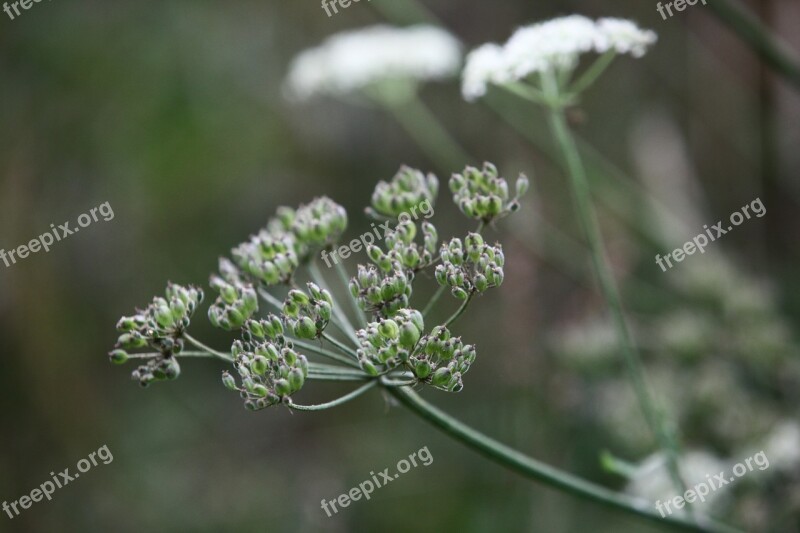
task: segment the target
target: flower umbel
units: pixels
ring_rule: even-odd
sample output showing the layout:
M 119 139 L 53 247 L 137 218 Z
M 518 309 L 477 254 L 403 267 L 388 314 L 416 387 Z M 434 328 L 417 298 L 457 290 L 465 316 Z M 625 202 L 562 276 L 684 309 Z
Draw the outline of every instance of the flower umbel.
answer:
M 527 192 L 529 185 L 528 177 L 520 175 L 516 183 L 515 197 L 510 197 L 508 184 L 505 179 L 499 176 L 497 168 L 491 163 L 485 162 L 482 169 L 468 166 L 462 174 L 453 174 L 449 182 L 454 201 L 463 214 L 473 219 L 488 223 L 503 217 L 519 209 L 519 198 Z
M 517 30 L 504 45 L 490 44 L 483 45 L 468 54 L 462 76 L 462 94 L 467 101 L 475 100 L 485 95 L 489 85 L 505 86 L 514 82 L 523 82 L 532 75 L 546 75 L 558 73 L 565 79 L 569 78 L 576 68 L 581 55 L 591 52 L 602 54 L 629 54 L 634 57 L 641 57 L 658 38 L 653 31 L 640 29 L 635 23 L 623 19 L 605 18 L 594 21 L 581 15 L 571 15 L 523 27 Z
M 372 207 L 366 209 L 367 214 L 375 218 L 385 217 L 396 218 L 404 213 L 408 214 L 412 208 L 417 208 L 427 201 L 428 209 L 432 208 L 438 193 L 439 181 L 433 173 L 425 174 L 419 170 L 404 165 L 389 182 L 381 181 L 377 184 L 371 198 Z
M 502 284 L 504 277 L 504 256 L 501 245 L 497 244 L 493 246 L 486 244 L 479 233 L 469 233 L 462 244 L 461 239 L 455 238 L 448 243 L 443 243 L 441 253 L 442 263 L 436 267 L 436 278 L 440 285 L 451 287 L 452 295 L 459 299 L 465 300 L 476 292 L 481 293 L 490 288 L 496 287 Z
M 286 82 L 286 89 L 290 96 L 300 100 L 323 94 L 336 96 L 398 84 L 402 86 L 413 85 L 424 81 L 444 79 L 455 75 L 461 60 L 461 47 L 457 39 L 438 27 L 421 25 L 403 28 L 378 25 L 358 30 L 343 32 L 330 37 L 318 47 L 304 51 L 293 60 Z

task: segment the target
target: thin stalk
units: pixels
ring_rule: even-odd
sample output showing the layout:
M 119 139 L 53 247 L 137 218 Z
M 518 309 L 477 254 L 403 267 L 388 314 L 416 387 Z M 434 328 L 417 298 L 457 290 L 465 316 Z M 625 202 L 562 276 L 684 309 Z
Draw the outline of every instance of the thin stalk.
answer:
M 569 87 L 568 93 L 577 95 L 592 85 L 597 79 L 607 68 L 612 62 L 616 55 L 616 51 L 611 49 L 599 57 L 583 74 L 578 80 Z
M 309 371 L 308 377 L 307 379 L 319 381 L 363 381 L 368 380 L 373 378 L 364 374 L 362 375 L 348 375 L 326 374 L 320 374 Z
M 333 306 L 332 310 L 334 319 L 340 328 L 347 337 L 357 344 L 358 340 L 355 334 L 355 329 L 340 306 Z M 318 266 L 315 261 L 311 261 L 308 265 L 308 269 L 313 281 L 319 285 L 323 289 L 333 294 Z M 350 294 L 348 289 L 347 293 Z
M 667 466 L 674 485 L 679 493 L 684 493 L 686 489 L 678 468 L 678 456 L 676 443 L 652 397 L 646 383 L 644 367 L 639 355 L 634 346 L 630 332 L 624 316 L 620 296 L 608 262 L 595 210 L 591 202 L 590 193 L 586 173 L 575 142 L 570 132 L 562 108 L 550 107 L 548 115 L 550 125 L 563 153 L 567 167 L 577 212 L 582 227 L 588 241 L 592 263 L 618 335 L 621 350 L 638 402 L 647 422 L 659 445 L 667 457 Z M 558 88 L 554 80 L 550 77 L 546 90 L 554 94 L 558 94 Z
M 174 357 L 179 358 L 186 357 L 209 358 L 216 358 L 217 356 L 207 351 L 182 351 L 178 354 L 175 354 Z M 129 354 L 127 359 L 149 359 L 161 356 L 163 355 L 159 352 L 150 352 L 146 353 Z
M 321 337 L 331 343 L 343 353 L 352 357 L 357 360 L 358 357 L 355 351 L 351 348 L 328 334 L 323 332 Z
M 326 403 L 313 405 L 300 405 L 292 403 L 288 404 L 289 408 L 296 410 L 309 411 L 316 411 L 323 410 L 335 407 L 345 403 L 361 395 L 379 383 L 376 379 L 371 381 L 346 395 Z
M 427 317 L 427 316 L 433 308 L 444 292 L 447 287 L 441 284 L 425 307 L 422 312 L 423 318 Z
M 618 493 L 543 463 L 489 437 L 454 418 L 430 404 L 408 387 L 386 387 L 387 391 L 406 407 L 448 435 L 477 451 L 491 460 L 517 473 L 569 494 L 623 511 L 653 523 L 688 531 L 722 533 L 731 533 L 740 531 L 705 516 L 697 516 L 695 521 L 676 515 L 672 515 L 662 518 L 651 502 Z
M 778 38 L 744 6 L 732 0 L 715 0 L 708 3 L 708 7 L 715 15 L 744 41 L 774 70 L 794 86 L 796 90 L 800 90 L 800 60 L 788 47 L 785 43 Z
M 443 325 L 444 327 L 448 327 L 458 319 L 465 311 L 474 296 L 474 292 L 471 292 L 461 305 L 451 317 L 447 319 L 447 320 Z
M 400 104 L 395 104 L 388 102 L 382 102 L 419 146 L 435 164 L 444 170 L 451 172 L 461 169 L 472 159 L 466 151 L 458 144 L 419 98 L 415 95 Z
M 300 339 L 295 339 L 290 339 L 293 344 L 310 352 L 326 357 L 354 368 L 360 368 L 360 365 L 350 357 L 344 356 L 336 352 L 329 350 L 310 342 Z
M 227 362 L 233 362 L 233 358 L 230 354 L 226 354 L 209 347 L 191 336 L 188 333 L 184 332 L 183 337 L 192 344 L 201 349 L 206 351 L 215 357 L 216 357 Z
M 349 278 L 342 262 L 338 261 L 335 265 L 337 273 L 343 286 L 345 287 L 346 297 L 350 304 L 356 317 L 358 324 L 362 327 L 366 327 L 367 323 L 367 320 L 364 313 L 359 306 L 355 297 L 350 293 L 349 286 L 350 279 Z

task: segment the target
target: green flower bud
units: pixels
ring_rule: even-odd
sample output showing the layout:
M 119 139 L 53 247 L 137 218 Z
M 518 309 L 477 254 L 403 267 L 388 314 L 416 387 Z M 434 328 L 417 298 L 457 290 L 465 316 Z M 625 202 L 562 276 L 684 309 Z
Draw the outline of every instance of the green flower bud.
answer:
M 410 349 L 414 347 L 420 338 L 420 331 L 412 322 L 407 322 L 400 328 L 399 343 L 405 348 Z
M 290 385 L 293 391 L 297 391 L 304 385 L 305 377 L 302 370 L 298 368 L 294 368 L 289 372 L 288 379 Z
M 119 349 L 115 349 L 109 353 L 109 358 L 112 363 L 120 365 L 126 363 L 130 357 L 126 351 Z
M 379 330 L 381 334 L 384 338 L 394 340 L 392 339 L 397 339 L 400 331 L 400 329 L 396 322 L 390 319 L 382 320 L 379 324 Z
M 268 366 L 268 361 L 265 357 L 261 356 L 256 356 L 250 364 L 250 368 L 254 374 L 262 376 L 266 373 Z
M 415 369 L 415 374 L 419 379 L 423 380 L 427 378 L 430 374 L 432 370 L 431 365 L 426 361 L 421 361 L 416 364 Z
M 290 395 L 292 391 L 292 387 L 287 379 L 280 379 L 275 382 L 275 392 L 280 396 L 286 396 Z
M 433 375 L 431 379 L 431 383 L 433 386 L 440 387 L 446 386 L 449 382 L 451 377 L 451 371 L 447 367 L 443 367 L 436 370 Z
M 228 389 L 233 391 L 238 390 L 236 382 L 229 372 L 225 371 L 222 375 L 222 382 L 224 386 Z
M 307 317 L 303 317 L 298 320 L 294 331 L 297 336 L 304 339 L 313 339 L 317 337 L 317 328 L 314 322 L 311 318 Z
M 258 397 L 263 398 L 267 396 L 269 392 L 267 388 L 264 385 L 260 384 L 255 384 L 252 389 L 251 393 Z

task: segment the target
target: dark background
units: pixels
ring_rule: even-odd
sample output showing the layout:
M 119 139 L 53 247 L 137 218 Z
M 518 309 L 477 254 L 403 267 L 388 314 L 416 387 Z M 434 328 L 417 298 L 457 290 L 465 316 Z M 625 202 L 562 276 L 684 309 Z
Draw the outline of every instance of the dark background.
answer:
M 295 205 L 325 193 L 349 209 L 351 239 L 369 227 L 361 213 L 377 180 L 390 178 L 402 162 L 448 176 L 432 163 L 387 113 L 326 98 L 296 105 L 285 100 L 281 85 L 293 55 L 338 31 L 385 21 L 378 6 L 394 0 L 362 1 L 328 19 L 318 2 L 195 1 L 41 2 L 12 21 L 0 15 L 0 248 L 11 249 L 105 201 L 116 215 L 0 272 L 0 500 L 13 501 L 105 444 L 115 457 L 12 520 L 0 514 L 1 531 L 651 531 L 651 526 L 523 479 L 464 448 L 375 392 L 329 412 L 292 414 L 283 408 L 251 414 L 218 381 L 223 364 L 208 359 L 186 363 L 180 380 L 143 391 L 127 378 L 131 368 L 110 366 L 105 355 L 115 341 L 115 321 L 162 292 L 167 281 L 206 285 L 218 257 L 263 225 L 278 205 Z M 682 446 L 736 462 L 765 447 L 777 428 L 797 428 L 800 373 L 796 336 L 800 319 L 798 270 L 800 98 L 797 89 L 773 74 L 744 43 L 700 3 L 663 22 L 652 1 L 520 1 L 425 0 L 425 6 L 470 48 L 487 41 L 503 42 L 518 25 L 571 13 L 629 18 L 659 33 L 659 42 L 643 60 L 619 59 L 571 115 L 574 129 L 592 147 L 587 159 L 606 240 L 653 387 L 680 429 Z M 505 244 L 506 283 L 475 304 L 454 330 L 478 346 L 478 358 L 459 395 L 428 391 L 425 397 L 473 426 L 537 458 L 616 489 L 626 488 L 625 478 L 601 469 L 601 450 L 635 464 L 655 451 L 610 338 L 565 180 L 540 112 L 495 90 L 481 104 L 464 103 L 455 80 L 423 87 L 421 97 L 476 160 L 492 160 L 510 179 L 525 171 L 534 183 L 521 212 L 486 233 Z M 700 509 L 752 530 L 795 531 L 800 513 L 800 484 L 789 438 L 787 459 L 742 480 L 719 502 Z M 759 196 L 768 211 L 665 274 L 652 261 L 656 253 L 664 254 Z M 435 460 L 328 519 L 318 502 L 332 498 L 426 445 Z M 800 3 L 762 0 L 750 5 L 796 51 L 800 46 Z M 462 234 L 473 225 L 459 216 L 443 185 L 434 219 L 443 237 Z M 194 335 L 223 350 L 233 338 L 208 326 L 203 307 L 194 320 Z M 349 388 L 316 383 L 302 392 L 303 403 L 326 401 Z M 531 143 L 493 110 L 498 109 L 540 141 Z M 448 298 L 436 316 L 445 319 L 456 305 Z

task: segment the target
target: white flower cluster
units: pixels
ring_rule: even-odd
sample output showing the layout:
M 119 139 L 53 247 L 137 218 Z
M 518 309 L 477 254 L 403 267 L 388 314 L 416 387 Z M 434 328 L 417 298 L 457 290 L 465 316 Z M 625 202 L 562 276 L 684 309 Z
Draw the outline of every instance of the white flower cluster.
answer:
M 463 74 L 462 93 L 467 100 L 474 100 L 484 95 L 488 84 L 500 85 L 520 80 L 533 73 L 574 68 L 581 54 L 591 52 L 604 53 L 613 49 L 616 53 L 641 57 L 650 45 L 656 42 L 657 36 L 653 31 L 640 29 L 632 22 L 624 19 L 606 18 L 595 21 L 579 15 L 573 15 L 519 28 L 503 46 L 491 43 L 483 45 L 468 55 Z
M 383 81 L 402 80 L 418 81 L 442 79 L 455 75 L 461 63 L 461 45 L 454 36 L 437 27 L 421 25 L 403 28 L 378 25 L 359 30 L 340 33 L 330 37 L 319 46 L 302 52 L 293 60 L 287 80 L 287 88 L 293 98 L 304 99 L 321 94 L 340 95 L 356 91 Z

